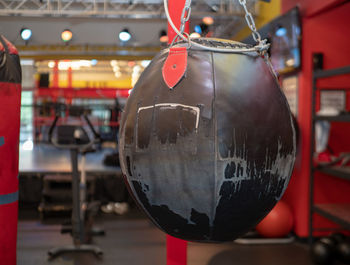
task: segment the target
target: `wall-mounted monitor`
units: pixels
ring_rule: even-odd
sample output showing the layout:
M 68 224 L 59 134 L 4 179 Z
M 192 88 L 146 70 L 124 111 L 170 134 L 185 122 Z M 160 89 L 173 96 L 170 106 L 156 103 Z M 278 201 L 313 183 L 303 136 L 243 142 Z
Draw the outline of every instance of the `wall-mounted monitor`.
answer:
M 279 74 L 283 74 L 294 71 L 299 69 L 301 65 L 301 23 L 299 9 L 296 7 L 285 14 L 276 18 L 269 23 L 262 27 L 259 31 L 263 39 L 268 39 L 271 44 L 270 51 L 271 60 L 274 68 Z M 253 38 L 251 36 L 242 42 L 254 44 Z

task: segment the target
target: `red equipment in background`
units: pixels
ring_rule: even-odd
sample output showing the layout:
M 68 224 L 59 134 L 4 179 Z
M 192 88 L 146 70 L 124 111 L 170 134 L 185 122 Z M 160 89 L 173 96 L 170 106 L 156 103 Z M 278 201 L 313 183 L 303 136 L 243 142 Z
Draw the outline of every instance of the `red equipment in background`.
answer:
M 6 39 L 0 34 L 0 120 L 0 211 L 0 265 L 16 265 L 16 250 L 18 207 L 18 172 L 20 117 L 21 81 L 21 71 L 19 58 L 17 49 Z
M 280 201 L 276 205 L 268 215 L 257 225 L 256 229 L 259 234 L 264 237 L 271 238 L 278 238 L 286 236 L 290 233 L 293 227 L 293 217 L 291 209 L 287 203 Z
M 350 2 L 345 0 L 319 0 L 316 5 L 314 0 L 283 0 L 282 5 L 282 13 L 286 12 L 298 4 L 302 17 L 302 65 L 301 70 L 298 74 L 298 123 L 300 127 L 300 136 L 301 142 L 298 159 L 288 188 L 283 198 L 292 208 L 295 219 L 294 232 L 298 237 L 307 237 L 309 232 L 310 216 L 309 202 L 310 198 L 310 170 L 311 164 L 309 160 L 311 145 L 311 126 L 312 110 L 311 106 L 312 98 L 312 82 L 313 66 L 312 53 L 324 53 L 323 69 L 331 69 L 348 65 L 350 60 L 350 53 L 346 52 L 350 44 L 350 40 L 347 34 L 350 17 Z M 336 178 L 318 172 L 315 181 L 315 188 L 314 199 L 317 203 L 328 204 L 338 203 L 349 204 L 350 200 L 349 192 L 350 188 L 350 181 Z M 330 134 L 329 145 L 337 155 L 341 151 L 350 150 L 349 132 L 349 125 L 342 123 L 333 123 Z M 349 89 L 349 76 L 319 80 L 318 87 L 332 89 Z M 334 224 L 316 214 L 314 221 L 314 228 L 335 227 Z M 318 231 L 313 235 L 327 235 L 328 231 Z M 350 110 L 349 98 L 347 98 L 346 111 Z

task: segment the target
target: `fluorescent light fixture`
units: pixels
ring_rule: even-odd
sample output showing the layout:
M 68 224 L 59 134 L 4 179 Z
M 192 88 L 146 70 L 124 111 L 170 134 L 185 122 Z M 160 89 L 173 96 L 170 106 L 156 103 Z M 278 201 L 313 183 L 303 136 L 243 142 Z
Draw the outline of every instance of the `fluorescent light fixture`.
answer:
M 22 67 L 23 66 L 33 66 L 34 64 L 34 60 L 28 59 L 21 59 L 20 63 Z

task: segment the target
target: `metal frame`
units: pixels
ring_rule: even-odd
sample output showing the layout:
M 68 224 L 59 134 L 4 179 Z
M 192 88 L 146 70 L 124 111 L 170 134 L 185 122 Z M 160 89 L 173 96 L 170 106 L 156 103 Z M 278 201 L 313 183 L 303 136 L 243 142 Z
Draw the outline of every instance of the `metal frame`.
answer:
M 17 47 L 21 52 L 21 58 L 35 58 L 40 60 L 68 59 L 87 59 L 102 58 L 107 60 L 110 59 L 128 60 L 145 59 L 152 59 L 162 48 L 158 46 L 141 47 L 123 46 L 113 46 L 91 45 L 38 45 L 34 46 L 34 45 L 29 46 L 23 45 L 17 45 Z
M 66 22 L 73 19 L 96 20 L 112 20 L 116 23 L 125 23 L 126 20 L 133 21 L 139 21 L 146 20 L 157 23 L 166 20 L 163 4 L 163 0 L 135 0 L 131 1 L 127 0 L 0 0 L 0 17 L 4 22 L 16 20 L 20 17 L 23 22 L 27 19 L 43 18 L 46 19 L 57 19 Z M 215 22 L 211 27 L 212 37 L 227 38 L 231 38 L 245 26 L 244 10 L 239 4 L 238 0 L 194 0 L 192 5 L 191 20 L 193 26 L 200 23 L 205 16 L 210 16 L 214 18 Z M 126 52 L 113 52 L 109 49 L 97 51 L 97 54 L 92 54 L 92 56 L 100 55 L 104 57 L 122 57 L 126 55 L 132 60 L 138 57 L 146 58 L 152 58 L 156 53 L 143 53 L 130 50 Z M 60 57 L 73 55 L 75 59 L 80 56 L 86 58 L 88 53 L 95 51 L 76 51 L 72 54 L 62 47 L 56 50 L 55 59 Z M 260 0 L 247 0 L 247 7 L 254 17 L 259 15 L 259 5 L 255 4 Z M 32 52 L 33 45 L 29 45 L 22 57 L 31 58 L 38 55 L 38 59 L 42 59 L 43 53 Z
M 347 66 L 333 69 L 325 70 L 314 70 L 312 77 L 312 99 L 311 134 L 310 159 L 310 171 L 309 200 L 309 243 L 312 244 L 313 242 L 313 231 L 318 231 L 313 226 L 313 214 L 317 213 L 330 220 L 338 224 L 346 229 L 349 229 L 350 223 L 342 218 L 342 216 L 339 216 L 316 205 L 314 201 L 314 175 L 316 171 L 322 172 L 330 175 L 334 177 L 345 179 L 350 179 L 350 171 L 346 169 L 340 169 L 336 167 L 316 167 L 313 165 L 313 161 L 315 146 L 315 125 L 316 121 L 325 120 L 330 122 L 334 121 L 341 122 L 350 122 L 350 114 L 342 114 L 335 116 L 321 116 L 316 114 L 316 93 L 319 88 L 317 86 L 317 80 L 319 79 L 326 78 L 343 75 L 350 74 L 350 65 Z
M 61 17 L 105 17 L 127 19 L 165 19 L 165 17 L 162 0 L 144 0 L 138 1 L 116 0 L 27 0 L 0 0 L 0 16 L 7 16 L 14 15 L 48 17 L 46 16 Z M 244 12 L 241 8 L 236 0 L 198 0 L 193 2 L 193 9 L 192 18 L 201 18 L 206 15 L 210 15 L 220 18 L 232 18 L 232 16 L 244 16 Z M 250 0 L 247 4 L 255 16 L 258 11 L 254 6 L 258 0 Z

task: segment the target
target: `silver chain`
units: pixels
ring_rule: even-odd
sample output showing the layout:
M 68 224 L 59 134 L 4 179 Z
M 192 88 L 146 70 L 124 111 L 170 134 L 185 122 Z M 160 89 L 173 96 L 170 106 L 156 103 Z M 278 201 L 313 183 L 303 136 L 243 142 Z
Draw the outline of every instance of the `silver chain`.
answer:
M 253 39 L 260 44 L 262 42 L 260 33 L 257 31 L 254 19 L 252 15 L 249 11 L 246 5 L 246 0 L 238 0 L 240 5 L 244 8 L 245 14 L 245 19 L 248 25 L 252 32 Z M 184 32 L 186 22 L 190 19 L 191 11 L 191 0 L 186 0 L 185 5 L 182 11 L 180 31 L 182 35 Z
M 244 9 L 246 14 L 245 17 L 248 25 L 252 32 L 253 38 L 258 44 L 253 47 L 249 48 L 237 48 L 231 49 L 214 47 L 210 47 L 194 42 L 192 42 L 188 34 L 184 32 L 186 23 L 190 19 L 191 11 L 191 4 L 192 0 L 186 0 L 185 5 L 182 11 L 181 18 L 181 22 L 180 29 L 177 28 L 173 22 L 170 16 L 168 8 L 168 0 L 163 0 L 164 4 L 164 9 L 169 23 L 173 29 L 177 34 L 172 41 L 171 46 L 175 43 L 178 38 L 188 42 L 189 46 L 193 45 L 207 50 L 223 52 L 237 52 L 235 53 L 244 52 L 257 52 L 263 55 L 265 59 L 269 59 L 266 52 L 270 45 L 266 39 L 262 40 L 260 35 L 256 28 L 255 22 L 253 17 L 246 7 L 246 0 L 238 0 L 240 4 Z
M 246 5 L 246 0 L 238 0 L 240 4 L 244 9 L 245 13 L 245 19 L 247 23 L 249 28 L 251 29 L 252 33 L 253 39 L 260 44 L 262 42 L 260 33 L 257 31 L 254 19 L 252 15 L 249 11 Z
M 183 34 L 185 29 L 185 23 L 189 21 L 191 13 L 191 0 L 186 0 L 185 5 L 182 11 L 181 19 L 181 23 L 180 30 L 181 34 Z

